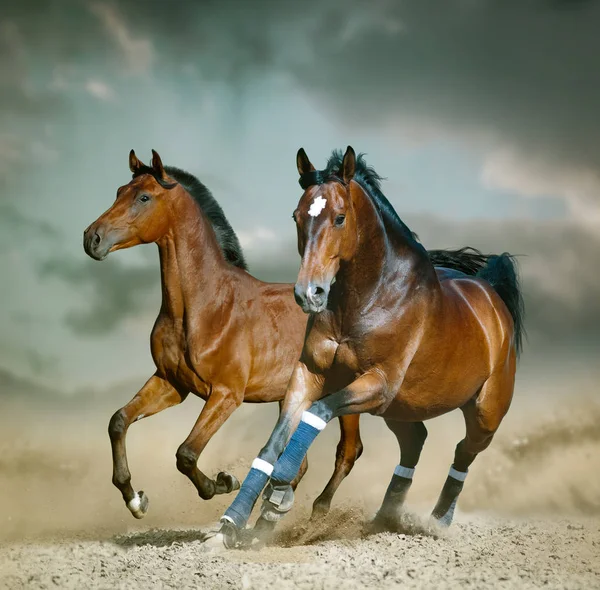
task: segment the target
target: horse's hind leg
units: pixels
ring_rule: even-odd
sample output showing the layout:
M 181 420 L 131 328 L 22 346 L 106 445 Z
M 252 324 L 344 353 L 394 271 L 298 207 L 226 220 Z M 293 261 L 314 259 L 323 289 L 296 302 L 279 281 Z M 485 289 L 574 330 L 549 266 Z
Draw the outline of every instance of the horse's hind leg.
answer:
M 412 423 L 395 421 L 386 419 L 386 425 L 395 435 L 399 443 L 401 454 L 399 465 L 395 469 L 391 481 L 388 487 L 381 506 L 374 520 L 374 524 L 386 528 L 392 527 L 396 524 L 401 513 L 402 507 L 412 482 L 414 471 L 420 457 L 427 435 L 427 430 L 423 422 L 416 422 Z
M 128 467 L 125 440 L 127 430 L 133 422 L 160 412 L 169 407 L 176 405 L 185 399 L 186 394 L 177 391 L 170 383 L 154 374 L 131 401 L 113 415 L 110 421 L 108 430 L 111 442 L 113 462 L 113 484 L 121 491 L 124 501 L 135 518 L 141 518 L 146 514 L 148 506 L 148 499 L 143 491 L 135 493 L 131 485 L 131 474 Z
M 461 408 L 464 415 L 466 427 L 466 436 L 456 447 L 454 461 L 435 508 L 432 513 L 432 517 L 442 526 L 447 526 L 451 524 L 458 497 L 463 487 L 469 467 L 480 452 L 488 447 L 503 418 L 508 410 L 511 402 L 514 384 L 514 371 L 510 372 L 505 369 L 492 375 L 483 386 L 478 395 Z
M 337 447 L 335 465 L 334 471 L 329 481 L 323 491 L 314 502 L 311 519 L 315 519 L 328 513 L 333 497 L 339 486 L 352 469 L 357 459 L 361 456 L 363 449 L 363 445 L 360 436 L 359 421 L 361 416 L 357 415 L 347 415 L 339 417 L 340 425 L 340 440 Z

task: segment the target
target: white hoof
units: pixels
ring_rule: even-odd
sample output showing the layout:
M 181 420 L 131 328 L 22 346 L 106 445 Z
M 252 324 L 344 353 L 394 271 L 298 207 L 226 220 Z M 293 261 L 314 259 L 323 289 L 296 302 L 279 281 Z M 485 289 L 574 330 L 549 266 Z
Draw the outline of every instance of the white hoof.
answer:
M 136 492 L 133 499 L 126 504 L 128 508 L 132 514 L 136 519 L 142 519 L 147 512 L 149 503 L 148 497 L 142 491 Z

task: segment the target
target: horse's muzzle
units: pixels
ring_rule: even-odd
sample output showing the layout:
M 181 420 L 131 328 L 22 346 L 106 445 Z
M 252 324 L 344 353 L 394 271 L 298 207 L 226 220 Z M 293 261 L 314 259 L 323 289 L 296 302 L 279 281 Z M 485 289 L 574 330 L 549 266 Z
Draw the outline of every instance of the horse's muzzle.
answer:
M 306 286 L 296 284 L 294 290 L 295 299 L 297 303 L 302 309 L 306 313 L 310 314 L 315 313 L 320 313 L 326 309 L 329 292 L 329 285 L 313 283 L 310 283 Z
M 106 243 L 106 240 L 103 239 L 103 235 L 101 230 L 97 230 L 90 226 L 84 231 L 83 240 L 84 251 L 92 258 L 96 260 L 103 260 L 107 255 L 111 245 Z

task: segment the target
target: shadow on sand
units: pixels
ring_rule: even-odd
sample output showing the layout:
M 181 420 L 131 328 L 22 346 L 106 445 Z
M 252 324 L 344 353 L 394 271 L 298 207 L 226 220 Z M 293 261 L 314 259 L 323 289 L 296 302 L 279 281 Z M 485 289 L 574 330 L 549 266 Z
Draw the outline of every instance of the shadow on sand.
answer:
M 116 536 L 111 539 L 112 542 L 122 547 L 131 547 L 147 545 L 151 545 L 157 547 L 163 547 L 172 545 L 178 543 L 184 544 L 196 542 L 203 542 L 208 536 L 207 531 L 197 530 L 175 530 L 149 529 L 151 530 Z

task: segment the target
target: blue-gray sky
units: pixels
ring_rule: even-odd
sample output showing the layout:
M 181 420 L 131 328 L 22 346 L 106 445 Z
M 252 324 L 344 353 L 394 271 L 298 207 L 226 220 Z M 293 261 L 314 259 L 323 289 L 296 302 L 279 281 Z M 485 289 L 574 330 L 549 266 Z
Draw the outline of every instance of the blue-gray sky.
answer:
M 530 340 L 524 357 L 543 359 L 568 353 L 594 358 L 600 350 L 600 282 L 594 271 L 600 251 L 599 134 L 600 75 L 598 67 L 600 7 L 596 1 L 520 0 L 352 0 L 169 2 L 144 1 L 22 0 L 4 8 L 0 26 L 0 367 L 66 391 L 150 374 L 149 334 L 159 306 L 158 261 L 154 245 L 116 253 L 100 264 L 84 256 L 81 231 L 112 203 L 117 187 L 129 181 L 127 154 L 132 147 L 146 161 L 154 147 L 166 163 L 190 170 L 212 190 L 242 240 L 253 273 L 270 280 L 293 280 L 299 263 L 291 214 L 300 196 L 294 157 L 302 145 L 318 168 L 333 149 L 353 145 L 385 177 L 384 192 L 427 248 L 471 245 L 489 251 L 508 251 L 528 255 L 521 262 L 528 304 Z

